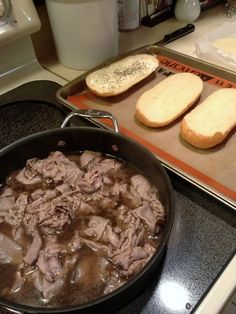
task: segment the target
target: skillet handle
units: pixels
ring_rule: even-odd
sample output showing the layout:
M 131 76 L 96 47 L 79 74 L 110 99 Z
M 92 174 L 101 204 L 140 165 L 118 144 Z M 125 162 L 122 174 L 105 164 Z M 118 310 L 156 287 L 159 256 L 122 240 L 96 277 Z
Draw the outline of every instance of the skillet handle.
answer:
M 78 109 L 80 110 L 75 110 L 68 114 L 61 125 L 61 128 L 64 128 L 72 117 L 74 116 L 78 116 L 88 118 L 109 118 L 112 122 L 116 133 L 119 133 L 118 122 L 114 115 L 109 112 L 101 110 L 91 109 L 86 110 Z
M 16 310 L 3 306 L 1 306 L 0 309 L 0 313 L 5 314 L 14 314 L 12 313 L 17 314 L 23 314 L 25 313 L 17 310 Z

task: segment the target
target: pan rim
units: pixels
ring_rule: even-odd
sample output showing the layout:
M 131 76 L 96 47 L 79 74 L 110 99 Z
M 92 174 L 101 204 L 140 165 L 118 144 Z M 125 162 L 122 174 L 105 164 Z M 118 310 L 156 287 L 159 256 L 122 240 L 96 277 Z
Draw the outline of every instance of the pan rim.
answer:
M 83 311 L 96 306 L 104 304 L 118 295 L 130 289 L 148 273 L 148 271 L 150 272 L 157 262 L 162 256 L 170 235 L 174 221 L 175 212 L 174 191 L 169 177 L 164 167 L 156 156 L 144 146 L 132 139 L 119 133 L 118 134 L 111 130 L 88 127 L 67 127 L 65 128 L 57 128 L 35 133 L 22 138 L 8 145 L 0 150 L 0 158 L 5 154 L 12 150 L 14 150 L 19 146 L 32 139 L 55 133 L 74 132 L 90 132 L 106 134 L 122 138 L 134 145 L 150 156 L 151 159 L 157 164 L 167 188 L 169 201 L 169 207 L 168 220 L 160 244 L 151 258 L 139 272 L 120 287 L 109 293 L 94 300 L 82 304 L 62 307 L 37 307 L 25 305 L 5 300 L 0 297 L 0 305 L 17 311 L 44 313 L 62 313 L 76 311 Z M 141 291 L 145 288 L 146 287 L 142 287 Z M 146 284 L 148 284 L 149 280 Z

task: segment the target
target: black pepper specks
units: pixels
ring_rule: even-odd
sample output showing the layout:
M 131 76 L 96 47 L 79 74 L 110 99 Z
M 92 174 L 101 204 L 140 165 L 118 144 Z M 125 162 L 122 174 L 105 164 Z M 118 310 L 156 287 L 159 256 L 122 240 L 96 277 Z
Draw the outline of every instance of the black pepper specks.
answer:
M 139 54 L 137 55 L 133 55 L 111 64 L 108 66 L 91 73 L 86 79 L 88 86 L 92 85 L 91 86 L 92 90 L 97 90 L 101 93 L 107 94 L 108 93 L 112 94 L 116 94 L 120 91 L 125 91 L 130 87 L 143 79 L 153 72 L 157 68 L 159 64 L 158 60 L 154 57 L 150 55 L 146 54 Z

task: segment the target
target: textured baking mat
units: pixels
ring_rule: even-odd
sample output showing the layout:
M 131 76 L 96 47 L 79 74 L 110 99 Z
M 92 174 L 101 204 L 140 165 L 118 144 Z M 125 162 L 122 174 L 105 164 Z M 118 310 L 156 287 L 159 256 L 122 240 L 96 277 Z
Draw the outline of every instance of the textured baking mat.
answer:
M 228 204 L 235 209 L 236 207 L 236 131 L 234 130 L 230 133 L 226 140 L 216 147 L 206 150 L 197 149 L 187 143 L 180 137 L 179 133 L 180 123 L 183 116 L 168 126 L 161 128 L 150 128 L 143 125 L 136 120 L 135 115 L 135 107 L 137 100 L 142 93 L 149 89 L 162 80 L 174 73 L 181 72 L 190 72 L 200 76 L 204 83 L 204 88 L 200 98 L 195 105 L 196 106 L 215 90 L 225 87 L 230 88 L 236 88 L 236 83 L 227 79 L 223 78 L 218 75 L 219 71 L 213 74 L 188 64 L 183 63 L 164 55 L 158 54 L 157 57 L 160 61 L 160 65 L 156 72 L 126 92 L 118 96 L 106 98 L 99 97 L 88 91 L 84 83 L 84 81 L 77 93 L 72 87 L 73 92 L 66 97 L 67 102 L 79 108 L 87 108 L 107 110 L 112 113 L 117 117 L 120 127 L 120 132 L 141 143 L 154 152 L 164 165 L 176 172 Z

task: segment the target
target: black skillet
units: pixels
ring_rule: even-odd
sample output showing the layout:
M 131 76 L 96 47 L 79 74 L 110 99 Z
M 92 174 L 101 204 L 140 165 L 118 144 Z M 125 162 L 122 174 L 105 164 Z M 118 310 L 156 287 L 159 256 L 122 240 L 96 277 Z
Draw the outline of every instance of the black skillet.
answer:
M 136 297 L 160 270 L 174 218 L 174 200 L 172 187 L 168 176 L 164 168 L 156 157 L 148 150 L 143 146 L 127 137 L 119 134 L 116 120 L 110 113 L 93 110 L 76 110 L 68 115 L 64 121 L 61 128 L 44 131 L 25 137 L 15 142 L 0 150 L 0 182 L 4 182 L 7 175 L 12 171 L 23 167 L 28 159 L 35 157 L 41 158 L 45 157 L 52 151 L 59 150 L 65 153 L 87 150 L 97 151 L 117 157 L 130 163 L 142 172 L 157 189 L 159 193 L 160 199 L 166 210 L 167 218 L 167 223 L 160 245 L 150 260 L 140 272 L 125 284 L 113 292 L 91 302 L 76 306 L 60 308 L 45 308 L 32 307 L 13 303 L 0 298 L 0 306 L 15 313 L 67 313 L 72 312 L 93 314 L 94 313 L 110 313 L 123 306 Z M 64 127 L 73 115 L 78 115 L 84 117 L 105 117 L 113 120 L 115 131 L 86 127 Z

